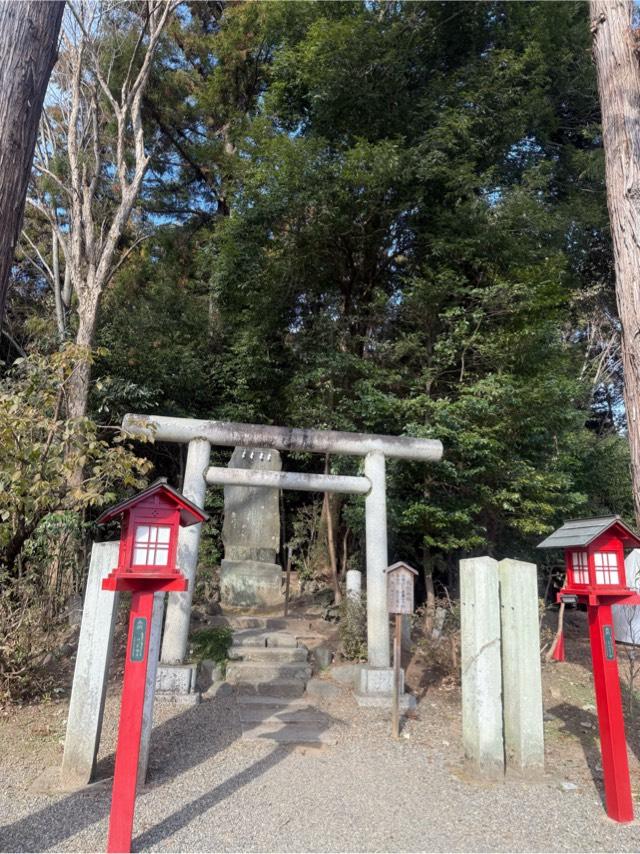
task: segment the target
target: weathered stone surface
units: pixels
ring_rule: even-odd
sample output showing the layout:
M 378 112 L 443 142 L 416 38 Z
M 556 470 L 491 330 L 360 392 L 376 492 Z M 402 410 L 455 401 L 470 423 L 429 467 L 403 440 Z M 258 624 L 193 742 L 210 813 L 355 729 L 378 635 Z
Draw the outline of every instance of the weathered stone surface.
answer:
M 177 665 L 170 665 L 160 664 L 157 669 L 156 684 L 156 691 L 178 695 L 186 695 L 195 690 L 197 670 L 197 665 L 193 664 Z
M 325 668 L 329 666 L 333 658 L 333 653 L 330 647 L 323 644 L 316 647 L 312 653 L 315 664 L 320 668 Z
M 119 542 L 93 543 L 91 555 L 71 698 L 70 702 L 61 774 L 61 785 L 66 788 L 79 788 L 89 783 L 93 773 L 100 737 L 118 595 L 102 589 L 101 582 L 118 563 Z
M 212 684 L 217 682 L 221 682 L 223 678 L 223 674 L 222 665 L 210 659 L 206 659 L 200 662 L 198 673 L 198 686 L 201 691 L 208 691 Z
M 225 557 L 222 563 L 220 582 L 220 594 L 223 605 L 234 607 L 269 607 L 283 602 L 282 585 L 282 569 L 276 562 L 280 544 L 280 513 L 279 490 L 267 487 L 224 486 L 224 520 L 222 537 L 225 547 Z M 235 448 L 228 467 L 255 470 L 280 471 L 282 464 L 279 452 L 264 448 Z
M 305 662 L 269 662 L 247 661 L 230 661 L 227 666 L 227 679 L 230 683 L 243 682 L 267 683 L 271 681 L 297 679 L 305 681 L 311 676 L 311 667 Z
M 138 786 L 143 785 L 146 781 L 153 724 L 153 713 L 157 672 L 159 661 L 162 629 L 165 607 L 166 594 L 161 591 L 154 594 L 148 653 L 148 664 L 145 685 L 145 694 L 143 710 L 138 771 Z
M 207 699 L 211 699 L 217 697 L 226 697 L 233 694 L 233 687 L 226 682 L 221 681 L 212 683 L 210 687 L 201 695 Z
M 510 770 L 522 773 L 542 773 L 544 769 L 544 741 L 538 601 L 537 568 L 535 564 L 504 558 L 498 565 L 500 588 L 502 648 L 503 710 L 505 755 L 507 766 Z
M 390 697 L 393 691 L 394 671 L 392 667 L 381 667 L 361 666 L 359 674 L 359 681 L 358 688 L 360 694 L 388 694 Z M 400 684 L 401 694 L 404 690 L 404 671 L 401 670 Z
M 338 696 L 342 693 L 340 687 L 327 681 L 320 679 L 310 679 L 307 683 L 306 690 L 307 694 L 312 695 L 329 698 Z
M 156 692 L 155 701 L 158 704 L 163 705 L 184 706 L 189 707 L 198 705 L 201 701 L 201 696 L 200 692 L 196 691 L 189 694 L 176 694 L 169 692 Z
M 249 560 L 230 560 L 224 559 L 221 564 L 220 585 L 222 603 L 232 607 L 267 607 L 280 604 L 283 600 L 282 587 L 282 570 L 278 564 Z
M 192 599 L 194 590 L 202 523 L 179 528 L 177 564 L 189 582 L 187 591 L 169 593 L 162 644 L 161 658 L 162 664 L 181 664 L 185 659 L 187 651 Z M 208 441 L 195 437 L 189 442 L 182 493 L 185 497 L 200 507 L 204 507 L 206 488 L 205 474 L 209 464 L 211 448 Z
M 280 545 L 280 523 L 279 490 L 266 487 L 225 486 L 224 491 L 225 512 L 222 537 L 225 547 L 225 559 L 235 561 L 255 561 L 274 564 Z M 282 464 L 279 452 L 265 448 L 235 448 L 229 463 L 230 468 L 273 471 L 281 471 Z
M 489 557 L 478 557 L 460 561 L 461 609 L 462 720 L 463 744 L 466 756 L 478 772 L 489 777 L 501 777 L 504 772 L 501 647 L 501 634 L 497 561 Z
M 349 598 L 354 598 L 359 600 L 361 596 L 362 580 L 362 574 L 359 570 L 351 569 L 346 572 L 346 593 Z
M 281 698 L 297 698 L 303 695 L 305 688 L 305 681 L 301 679 L 287 679 L 283 678 L 264 682 L 248 681 L 236 681 L 235 688 L 238 694 L 253 696 L 251 695 L 269 696 Z
M 245 661 L 272 662 L 277 663 L 306 662 L 308 657 L 308 653 L 306 649 L 302 647 L 269 647 L 247 646 L 232 646 L 228 652 L 229 659 L 234 660 L 241 659 Z
M 354 687 L 359 684 L 359 675 L 362 665 L 349 663 L 347 664 L 335 665 L 331 666 L 330 675 L 332 679 L 341 683 L 350 685 Z
M 358 706 L 366 708 L 392 709 L 393 699 L 392 694 L 363 694 L 355 691 L 354 696 Z M 404 693 L 399 696 L 399 706 L 400 712 L 406 712 L 415 709 L 417 704 L 416 699 L 412 694 Z

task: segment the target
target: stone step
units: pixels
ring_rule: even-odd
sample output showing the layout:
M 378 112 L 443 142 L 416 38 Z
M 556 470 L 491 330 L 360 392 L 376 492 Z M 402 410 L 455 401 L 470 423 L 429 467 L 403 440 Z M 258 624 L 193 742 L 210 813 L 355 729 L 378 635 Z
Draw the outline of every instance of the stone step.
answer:
M 266 629 L 270 631 L 281 631 L 288 632 L 295 635 L 319 635 L 323 636 L 335 631 L 335 627 L 323 620 L 318 615 L 307 617 L 294 617 L 266 618 L 265 623 Z
M 246 682 L 253 682 L 260 683 L 281 680 L 299 680 L 304 683 L 311 677 L 311 668 L 306 662 L 288 662 L 278 663 L 251 661 L 230 661 L 226 670 L 226 680 L 231 683 Z
M 295 699 L 288 696 L 266 695 L 239 694 L 237 700 L 240 710 L 244 707 L 260 706 L 264 708 L 268 707 L 275 711 L 279 707 L 287 710 L 304 709 L 309 709 L 309 702 L 305 699 Z
M 259 725 L 250 729 L 244 729 L 241 738 L 250 741 L 271 741 L 282 744 L 314 744 L 318 745 L 335 744 L 337 738 L 321 730 L 316 726 L 300 726 L 288 724 L 280 729 L 271 725 Z
M 330 721 L 329 715 L 314 707 L 287 709 L 278 710 L 272 706 L 256 705 L 240 707 L 240 718 L 242 725 L 260 723 L 267 725 L 287 724 L 320 723 L 328 725 Z
M 291 698 L 299 698 L 304 694 L 305 688 L 305 682 L 300 679 L 278 679 L 267 682 L 239 681 L 235 683 L 235 687 L 239 696 L 239 700 L 245 702 L 253 698 L 259 699 L 261 703 L 270 698 L 277 700 L 277 703 L 286 702 Z
M 216 615 L 212 617 L 210 622 L 212 626 L 229 627 L 242 630 L 247 629 L 254 629 L 259 628 L 266 629 L 267 620 L 263 617 L 235 616 Z
M 263 647 L 286 648 L 295 648 L 297 645 L 297 641 L 294 635 L 284 632 L 268 632 L 263 629 L 248 629 L 234 632 L 233 639 L 234 646 L 241 646 L 263 648 Z
M 303 647 L 268 647 L 238 646 L 234 645 L 228 649 L 228 659 L 237 660 L 280 663 L 306 662 L 308 657 L 308 651 Z

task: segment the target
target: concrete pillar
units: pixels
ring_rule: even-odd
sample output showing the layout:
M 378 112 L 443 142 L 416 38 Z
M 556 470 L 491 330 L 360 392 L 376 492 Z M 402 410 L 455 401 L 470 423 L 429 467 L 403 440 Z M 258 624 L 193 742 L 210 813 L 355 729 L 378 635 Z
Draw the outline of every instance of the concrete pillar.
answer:
M 186 656 L 187 649 L 192 599 L 196 572 L 201 531 L 201 523 L 180 529 L 177 559 L 177 564 L 190 583 L 186 592 L 174 592 L 169 594 L 162 649 L 161 659 L 164 664 L 181 664 Z M 189 441 L 183 488 L 182 491 L 185 497 L 200 507 L 204 506 L 206 487 L 205 478 L 210 459 L 210 444 L 206 439 L 196 438 Z
M 461 616 L 462 714 L 463 744 L 465 755 L 480 773 L 489 777 L 498 778 L 504 774 L 504 756 L 502 711 L 501 634 L 497 560 L 488 557 L 460 560 Z
M 160 653 L 160 647 L 166 595 L 164 592 L 155 592 L 154 597 L 150 631 L 147 672 L 145 688 L 145 694 L 138 768 L 138 785 L 142 785 L 146 782 L 151 736 L 153 725 L 153 712 L 157 672 Z
M 538 601 L 537 569 L 535 564 L 505 558 L 498 565 L 501 607 L 503 704 L 505 754 L 507 768 L 519 772 L 542 772 L 544 768 L 544 743 Z
M 362 575 L 360 571 L 355 569 L 351 569 L 346 572 L 346 596 L 359 601 L 361 597 Z
M 390 664 L 389 633 L 389 617 L 387 609 L 386 582 L 385 570 L 388 564 L 385 457 L 382 452 L 372 451 L 365 456 L 364 473 L 371 483 L 371 489 L 365 500 L 366 538 L 367 611 L 368 661 L 369 666 L 389 668 Z
M 91 554 L 68 717 L 61 773 L 62 788 L 81 788 L 90 782 L 94 769 L 100 738 L 108 673 L 119 594 L 102 590 L 101 581 L 117 566 L 119 546 L 117 542 L 93 543 Z

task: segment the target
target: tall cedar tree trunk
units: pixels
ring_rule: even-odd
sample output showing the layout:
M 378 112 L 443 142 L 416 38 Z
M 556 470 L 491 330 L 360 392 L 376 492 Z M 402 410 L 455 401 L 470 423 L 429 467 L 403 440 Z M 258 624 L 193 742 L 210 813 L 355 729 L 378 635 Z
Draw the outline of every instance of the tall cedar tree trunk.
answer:
M 57 44 L 65 2 L 43 2 L 39 0 L 6 0 L 0 3 L 0 223 L 0 325 L 3 319 L 10 272 L 13 261 L 15 248 L 22 226 L 26 195 L 42 106 L 50 75 L 57 58 Z
M 630 0 L 591 0 L 590 6 L 594 56 L 596 65 L 601 109 L 606 172 L 607 196 L 615 262 L 617 307 L 622 327 L 622 349 L 626 412 L 631 455 L 632 483 L 636 520 L 640 526 L 640 61 L 637 35 L 632 26 L 634 3 Z

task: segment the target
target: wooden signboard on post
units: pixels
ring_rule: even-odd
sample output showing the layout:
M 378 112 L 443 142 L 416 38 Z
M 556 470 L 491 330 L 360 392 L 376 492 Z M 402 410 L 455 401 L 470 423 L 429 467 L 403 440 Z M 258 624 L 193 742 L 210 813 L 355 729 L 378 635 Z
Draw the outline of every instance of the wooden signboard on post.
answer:
M 399 738 L 399 710 L 401 639 L 402 635 L 402 616 L 413 613 L 414 607 L 414 579 L 418 575 L 417 571 L 404 562 L 396 562 L 385 570 L 387 577 L 387 594 L 388 612 L 395 615 L 395 627 L 393 647 L 393 664 L 394 668 L 392 730 L 395 738 Z

